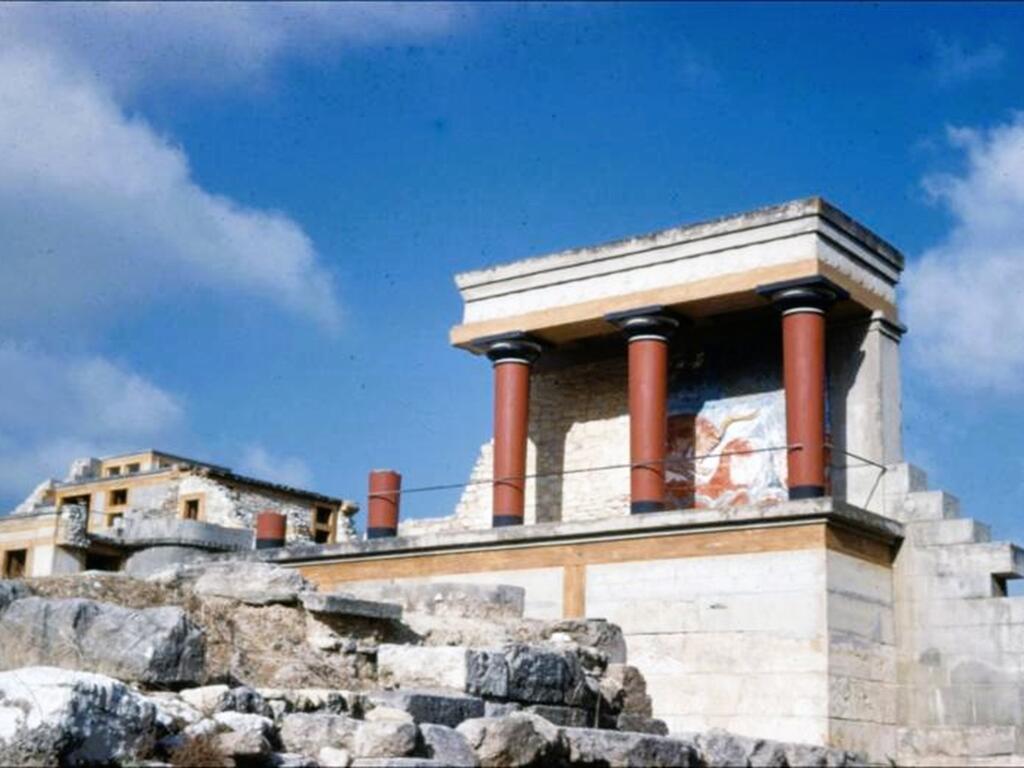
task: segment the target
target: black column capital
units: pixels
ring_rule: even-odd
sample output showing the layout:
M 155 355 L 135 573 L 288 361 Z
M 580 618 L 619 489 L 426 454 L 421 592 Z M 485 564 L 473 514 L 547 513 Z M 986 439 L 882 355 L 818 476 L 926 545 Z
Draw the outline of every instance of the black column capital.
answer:
M 823 276 L 812 276 L 758 286 L 755 292 L 771 301 L 782 313 L 795 310 L 810 310 L 823 312 L 836 302 L 849 298 L 848 292 Z
M 653 305 L 630 310 L 611 313 L 604 315 L 604 320 L 615 326 L 624 334 L 628 341 L 647 339 L 654 339 L 666 341 L 672 337 L 681 324 L 681 318 L 661 305 Z
M 540 340 L 524 332 L 511 332 L 474 339 L 469 346 L 471 350 L 479 354 L 484 354 L 495 364 L 507 362 L 518 362 L 530 365 L 536 360 L 546 345 Z

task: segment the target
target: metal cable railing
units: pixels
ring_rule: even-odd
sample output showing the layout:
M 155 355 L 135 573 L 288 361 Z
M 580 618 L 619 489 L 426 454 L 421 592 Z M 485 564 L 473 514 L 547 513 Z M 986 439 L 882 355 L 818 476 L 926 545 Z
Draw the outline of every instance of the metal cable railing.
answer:
M 626 462 L 570 469 L 534 472 L 516 476 L 477 478 L 459 482 L 425 485 L 378 491 L 368 494 L 368 498 L 387 498 L 434 492 L 458 490 L 473 486 L 505 484 L 523 485 L 526 481 L 624 469 L 655 468 L 673 462 L 694 463 L 710 459 L 734 456 L 742 456 L 779 451 L 802 450 L 804 446 L 800 443 L 723 451 L 644 462 Z M 829 463 L 829 467 L 834 470 L 844 470 L 870 466 L 878 469 L 879 473 L 863 505 L 869 504 L 888 468 L 883 464 L 861 455 L 838 447 L 831 443 L 826 443 L 824 447 L 833 454 L 839 453 L 862 463 L 854 465 Z
M 557 471 L 536 472 L 523 475 L 474 479 L 456 483 L 431 485 L 380 491 L 369 494 L 369 498 L 385 498 L 390 496 L 456 489 L 477 485 L 520 483 L 529 480 L 619 469 L 654 468 L 674 460 L 667 458 L 663 460 L 633 463 L 629 462 Z M 683 461 L 690 462 L 728 456 L 755 454 L 783 450 L 802 450 L 803 444 L 796 444 L 727 451 L 682 457 Z

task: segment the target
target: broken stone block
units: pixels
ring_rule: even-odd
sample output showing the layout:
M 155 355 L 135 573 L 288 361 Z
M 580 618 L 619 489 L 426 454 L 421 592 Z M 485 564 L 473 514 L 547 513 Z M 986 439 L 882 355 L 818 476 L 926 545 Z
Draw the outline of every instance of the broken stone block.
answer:
M 411 646 L 392 644 L 382 644 L 378 647 L 377 662 L 379 681 L 385 685 L 397 685 L 406 687 L 446 688 L 457 691 L 467 691 L 467 655 L 469 651 L 464 647 Z
M 216 746 L 223 753 L 234 758 L 249 758 L 269 754 L 272 750 L 271 740 L 275 737 L 273 722 L 269 719 L 258 715 L 233 712 L 219 712 L 211 718 L 225 731 L 216 735 Z
M 176 694 L 168 692 L 151 692 L 144 697 L 156 706 L 157 714 L 157 723 L 165 732 L 178 731 L 203 719 L 204 714 Z
M 636 732 L 667 736 L 669 732 L 667 725 L 664 721 L 631 713 L 620 713 L 615 720 L 616 729 L 620 731 Z
M 269 763 L 272 768 L 329 768 L 326 763 L 322 764 L 316 759 L 309 756 L 303 755 L 296 753 L 276 752 L 269 755 Z
M 588 682 L 576 654 L 571 652 L 548 650 L 532 646 L 520 645 L 510 645 L 503 650 L 508 668 L 508 685 L 507 698 L 526 703 L 549 704 L 567 704 L 571 706 L 589 707 L 594 701 L 597 694 L 596 687 Z
M 364 582 L 346 585 L 346 590 L 359 597 L 398 603 L 407 611 L 451 618 L 488 619 L 517 619 L 522 617 L 525 603 L 525 590 L 521 587 L 506 585 L 483 585 L 468 583 L 439 583 Z
M 202 597 L 215 597 L 233 600 L 252 605 L 266 605 L 274 603 L 296 604 L 300 594 L 310 590 L 311 586 L 298 571 L 260 562 L 236 560 L 224 562 L 217 562 L 201 565 L 202 572 L 193 585 L 193 592 Z
M 225 685 L 211 685 L 185 689 L 179 691 L 179 696 L 188 704 L 205 716 L 209 716 L 218 710 L 218 705 L 223 697 L 229 693 L 230 689 Z
M 249 686 L 239 686 L 226 691 L 216 702 L 215 711 L 222 712 L 234 712 L 257 715 L 273 719 L 274 714 L 272 709 L 260 694 Z
M 484 717 L 488 718 L 503 717 L 513 712 L 522 711 L 522 705 L 515 702 L 507 702 L 485 701 Z
M 29 667 L 0 673 L 0 765 L 104 765 L 128 763 L 135 759 L 137 751 L 149 745 L 156 721 L 156 707 L 144 697 L 132 691 L 121 682 L 102 675 L 45 667 Z
M 329 614 L 335 616 L 349 616 L 373 619 L 388 620 L 400 620 L 402 615 L 402 607 L 394 603 L 365 600 L 341 593 L 305 592 L 300 594 L 300 601 L 306 610 L 313 613 Z
M 468 651 L 466 691 L 472 694 L 485 697 L 504 698 L 508 697 L 509 668 L 504 653 L 499 650 L 489 650 L 473 649 Z
M 470 695 L 441 690 L 403 689 L 388 691 L 380 691 L 369 694 L 368 699 L 375 705 L 395 708 L 408 713 L 416 723 L 431 723 L 449 726 L 453 728 L 465 720 L 484 716 L 484 703 L 482 699 Z
M 560 751 L 559 729 L 543 718 L 525 713 L 514 713 L 504 718 L 481 718 L 465 721 L 456 729 L 465 739 L 483 766 L 506 766 L 510 768 L 520 768 L 550 764 L 557 764 Z
M 565 728 L 561 733 L 568 755 L 568 762 L 573 765 L 599 765 L 611 768 L 625 768 L 629 766 L 648 766 L 652 768 L 684 768 L 701 765 L 699 753 L 693 744 L 684 740 L 652 735 L 593 729 Z
M 593 717 L 589 712 L 580 708 L 545 704 L 525 706 L 523 712 L 537 715 L 558 726 L 585 728 L 591 726 Z
M 599 682 L 601 695 L 605 709 L 617 712 L 624 712 L 648 717 L 652 716 L 652 703 L 646 691 L 646 682 L 641 672 L 635 667 L 624 664 L 609 664 Z
M 351 765 L 352 759 L 350 752 L 348 750 L 329 747 L 324 747 L 317 753 L 317 764 L 322 768 L 347 768 Z
M 181 608 L 168 606 L 140 609 L 130 609 L 86 599 L 54 599 L 28 597 L 14 601 L 0 617 L 0 668 L 7 669 L 37 665 L 96 672 L 127 681 L 166 685 L 193 683 L 202 678 L 204 668 L 205 643 L 203 631 L 190 622 Z
M 286 751 L 315 756 L 323 746 L 350 749 L 355 733 L 361 722 L 344 715 L 321 713 L 294 713 L 285 716 L 281 722 L 279 733 L 281 743 Z
M 625 639 L 620 627 L 603 619 L 563 619 L 551 624 L 547 632 L 550 637 L 557 633 L 564 634 L 581 646 L 595 649 L 603 653 L 609 663 L 625 663 L 627 656 Z
M 443 725 L 431 724 L 421 724 L 420 728 L 421 738 L 427 757 L 454 768 L 476 768 L 479 764 L 475 754 L 464 737 L 452 728 Z
M 703 762 L 709 768 L 727 768 L 735 765 L 773 767 L 784 766 L 788 764 L 785 752 L 780 743 L 761 739 L 738 736 L 721 729 L 714 729 L 696 736 L 695 741 Z M 811 758 L 810 753 L 804 757 Z
M 406 713 L 400 713 L 409 719 L 393 718 L 368 720 L 363 722 L 357 730 L 353 742 L 353 752 L 358 758 L 401 757 L 409 755 L 415 750 L 417 743 L 418 729 Z M 375 710 L 367 714 L 372 715 Z

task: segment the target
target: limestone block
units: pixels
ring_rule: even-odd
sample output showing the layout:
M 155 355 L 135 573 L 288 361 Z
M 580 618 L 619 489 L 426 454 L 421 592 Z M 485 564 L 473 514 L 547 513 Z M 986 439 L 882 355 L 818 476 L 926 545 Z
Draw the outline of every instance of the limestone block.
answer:
M 360 758 L 395 757 L 410 755 L 416 749 L 418 729 L 411 719 L 390 719 L 370 720 L 363 722 L 357 730 L 352 743 L 353 754 Z
M 402 607 L 395 603 L 374 601 L 357 598 L 347 594 L 341 593 L 303 592 L 298 595 L 305 610 L 314 613 L 327 614 L 340 617 L 349 616 L 383 620 L 400 620 L 402 615 Z
M 381 644 L 378 648 L 377 660 L 379 677 L 382 684 L 409 687 L 444 688 L 459 691 L 467 691 L 468 648 L 462 647 L 409 646 L 393 644 Z
M 275 603 L 293 604 L 298 601 L 300 593 L 310 590 L 311 586 L 298 571 L 260 562 L 233 560 L 233 561 L 210 563 L 203 566 L 202 575 L 195 581 L 193 588 L 196 594 L 205 597 L 217 597 L 235 600 L 252 605 L 265 605 Z
M 441 690 L 403 688 L 398 690 L 373 692 L 367 697 L 375 705 L 393 708 L 407 712 L 417 724 L 430 723 L 454 727 L 465 720 L 484 716 L 484 701 L 478 697 Z
M 849 720 L 860 720 L 880 724 L 895 724 L 897 720 L 897 699 L 898 687 L 895 682 L 872 681 L 842 676 L 831 675 L 829 679 L 829 713 L 831 717 Z
M 29 597 L 13 602 L 0 618 L 0 668 L 9 669 L 25 666 L 45 665 L 96 672 L 124 680 L 158 684 L 181 684 L 198 681 L 203 673 L 205 642 L 203 632 L 189 621 L 181 608 L 168 606 L 135 610 L 84 599 L 52 599 Z
M 617 730 L 650 734 L 662 736 L 669 736 L 669 730 L 665 721 L 648 717 L 641 715 L 625 712 L 620 714 L 616 717 L 615 724 Z
M 272 710 L 260 693 L 248 686 L 237 686 L 224 693 L 217 702 L 215 709 L 220 712 L 228 711 L 262 716 L 267 717 L 272 717 Z
M 590 619 L 565 619 L 553 623 L 545 628 L 545 635 L 553 640 L 554 633 L 563 633 L 581 646 L 595 649 L 603 653 L 610 663 L 625 663 L 627 655 L 626 644 L 622 629 L 617 625 L 603 619 L 588 618 Z
M 558 728 L 539 716 L 520 713 L 514 713 L 504 718 L 479 718 L 466 721 L 456 729 L 465 739 L 483 766 L 505 766 L 509 768 L 542 765 L 547 761 L 555 761 L 560 751 L 560 741 Z
M 328 763 L 323 763 L 312 757 L 295 753 L 281 752 L 274 752 L 268 756 L 269 764 L 272 768 L 329 768 Z M 349 762 L 347 762 L 340 768 L 346 768 Z
M 203 719 L 203 713 L 176 694 L 168 692 L 151 692 L 144 697 L 156 707 L 156 721 L 165 731 L 178 731 Z
M 469 652 L 467 662 L 467 679 L 466 690 L 470 693 L 477 695 L 498 698 L 507 698 L 509 694 L 509 673 L 508 664 L 504 653 L 497 650 L 488 650 L 474 649 Z
M 398 604 L 407 611 L 439 616 L 465 618 L 520 618 L 524 615 L 525 591 L 523 587 L 504 584 L 480 584 L 473 582 L 459 582 L 443 583 L 418 580 L 396 580 L 387 582 L 366 582 L 347 584 L 346 590 L 356 596 L 374 600 L 380 600 Z
M 147 746 L 156 720 L 156 707 L 142 696 L 133 692 L 120 682 L 102 675 L 64 670 L 51 667 L 27 667 L 0 673 L 0 764 L 85 765 L 121 764 L 133 760 L 138 749 Z
M 610 664 L 601 679 L 599 684 L 604 705 L 613 711 L 648 717 L 652 714 L 651 700 L 647 693 L 647 685 L 644 677 L 636 667 L 624 664 Z
M 221 752 L 236 758 L 241 757 L 251 757 L 269 754 L 271 750 L 271 741 L 274 737 L 274 725 L 271 719 L 257 715 L 234 712 L 217 712 L 212 719 L 227 732 L 217 734 L 216 743 Z
M 558 726 L 583 728 L 595 726 L 593 714 L 589 711 L 580 708 L 546 704 L 536 704 L 527 706 L 522 709 L 523 713 L 533 714 L 541 717 Z
M 351 749 L 353 738 L 361 722 L 344 715 L 321 713 L 293 713 L 285 716 L 281 722 L 279 733 L 282 745 L 288 751 L 315 756 L 323 746 L 338 748 Z
M 443 725 L 425 723 L 420 725 L 420 732 L 427 757 L 453 768 L 476 768 L 479 764 L 475 754 L 464 737 L 454 729 Z
M 605 765 L 611 768 L 630 766 L 649 766 L 680 767 L 700 765 L 699 755 L 691 741 L 644 734 L 592 729 L 566 728 L 561 731 L 566 745 L 569 764 L 592 765 Z
M 179 692 L 180 697 L 189 705 L 205 716 L 209 716 L 218 710 L 218 706 L 223 698 L 231 690 L 225 685 L 220 684 L 184 689 Z
M 318 753 L 316 763 L 322 768 L 348 768 L 352 761 L 351 753 L 347 750 L 330 747 L 322 747 Z

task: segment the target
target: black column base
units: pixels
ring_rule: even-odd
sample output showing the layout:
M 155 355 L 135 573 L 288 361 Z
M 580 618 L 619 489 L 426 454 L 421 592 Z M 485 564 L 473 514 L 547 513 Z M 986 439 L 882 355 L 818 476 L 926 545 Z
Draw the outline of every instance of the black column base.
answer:
M 797 500 L 822 497 L 826 496 L 824 486 L 812 485 L 790 486 L 788 494 L 790 500 Z
M 631 502 L 630 509 L 631 514 L 640 514 L 664 511 L 666 505 L 661 501 L 636 501 Z
M 504 527 L 522 525 L 524 522 L 524 517 L 517 515 L 493 515 L 492 520 L 492 527 Z
M 274 548 L 279 548 L 285 545 L 285 539 L 257 539 L 255 543 L 256 550 Z
M 367 529 L 367 539 L 388 538 L 397 536 L 397 529 L 386 527 L 372 527 Z

